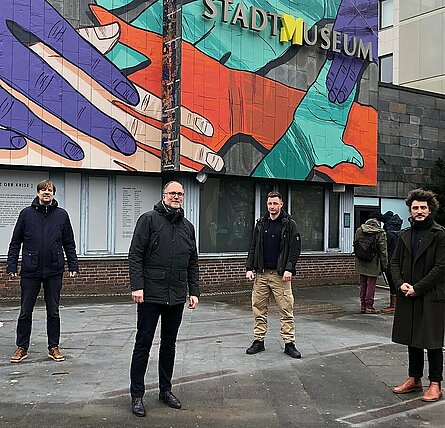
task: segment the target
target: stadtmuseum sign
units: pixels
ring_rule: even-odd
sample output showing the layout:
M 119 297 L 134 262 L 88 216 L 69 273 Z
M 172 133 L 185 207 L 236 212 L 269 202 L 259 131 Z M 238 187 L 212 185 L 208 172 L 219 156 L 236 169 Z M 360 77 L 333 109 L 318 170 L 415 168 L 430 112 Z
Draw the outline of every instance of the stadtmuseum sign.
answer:
M 375 60 L 372 55 L 372 43 L 369 42 L 365 45 L 361 39 L 335 31 L 331 31 L 327 26 L 320 29 L 315 25 L 310 30 L 302 18 L 296 18 L 292 15 L 275 13 L 251 6 L 247 8 L 240 2 L 236 4 L 234 11 L 229 13 L 229 5 L 234 3 L 234 0 L 219 0 L 221 3 L 221 22 L 228 23 L 235 26 L 239 21 L 242 28 L 247 28 L 253 31 L 262 32 L 269 26 L 271 36 L 279 36 L 281 43 L 290 42 L 295 45 L 307 45 L 312 46 L 318 44 L 321 49 L 344 53 L 349 56 L 353 56 L 367 60 L 371 62 Z M 202 15 L 205 19 L 216 19 L 218 14 L 218 10 L 214 0 L 203 0 L 205 10 Z

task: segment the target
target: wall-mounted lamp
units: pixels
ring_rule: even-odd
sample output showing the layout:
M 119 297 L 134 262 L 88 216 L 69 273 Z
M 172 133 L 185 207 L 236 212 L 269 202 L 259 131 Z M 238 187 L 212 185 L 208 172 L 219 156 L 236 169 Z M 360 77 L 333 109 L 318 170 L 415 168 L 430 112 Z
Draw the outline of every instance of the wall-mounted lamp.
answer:
M 208 177 L 208 175 L 207 174 L 203 172 L 198 172 L 196 176 L 196 179 L 199 183 L 204 184 L 206 181 Z

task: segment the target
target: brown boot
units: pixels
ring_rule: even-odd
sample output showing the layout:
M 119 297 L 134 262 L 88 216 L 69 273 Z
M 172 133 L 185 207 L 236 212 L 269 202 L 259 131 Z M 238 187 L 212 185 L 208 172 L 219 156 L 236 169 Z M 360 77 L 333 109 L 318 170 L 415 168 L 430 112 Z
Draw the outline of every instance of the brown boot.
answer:
M 392 391 L 396 394 L 403 394 L 411 392 L 420 391 L 422 390 L 422 385 L 421 378 L 409 377 L 405 382 L 398 386 L 393 388 Z
M 441 382 L 430 382 L 430 385 L 428 389 L 424 394 L 422 398 L 422 401 L 429 402 L 434 402 L 439 400 L 442 396 L 443 395 L 441 387 Z
M 382 313 L 389 314 L 394 314 L 396 305 L 396 295 L 390 295 L 390 305 L 382 309 Z
M 365 310 L 365 314 L 378 314 L 381 312 L 373 307 L 367 307 Z

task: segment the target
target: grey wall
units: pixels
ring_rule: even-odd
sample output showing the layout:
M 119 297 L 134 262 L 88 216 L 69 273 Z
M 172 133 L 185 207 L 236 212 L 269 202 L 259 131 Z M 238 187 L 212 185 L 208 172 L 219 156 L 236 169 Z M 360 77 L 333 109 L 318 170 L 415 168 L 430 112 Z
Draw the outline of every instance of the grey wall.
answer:
M 440 157 L 445 158 L 445 96 L 403 87 L 386 84 L 379 84 L 378 101 L 379 122 L 378 164 L 378 187 L 355 187 L 355 196 L 374 196 L 400 198 L 405 198 L 409 190 L 430 183 L 436 160 Z

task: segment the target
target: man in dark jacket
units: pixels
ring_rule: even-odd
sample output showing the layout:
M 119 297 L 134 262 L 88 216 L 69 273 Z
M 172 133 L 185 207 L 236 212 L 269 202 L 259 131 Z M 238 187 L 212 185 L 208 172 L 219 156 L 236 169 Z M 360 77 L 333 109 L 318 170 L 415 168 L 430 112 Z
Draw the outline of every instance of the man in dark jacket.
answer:
M 281 336 L 285 344 L 284 352 L 292 358 L 301 358 L 301 354 L 295 346 L 294 299 L 291 286 L 292 275 L 296 273 L 295 266 L 301 252 L 301 242 L 295 221 L 282 209 L 283 205 L 281 194 L 275 191 L 268 194 L 267 202 L 268 214 L 257 221 L 253 234 L 246 264 L 246 276 L 248 280 L 255 280 L 252 293 L 252 306 L 254 318 L 254 340 L 251 346 L 246 350 L 246 354 L 255 354 L 265 350 L 264 341 L 267 331 L 267 317 L 270 295 L 273 294 L 280 313 Z
M 37 196 L 30 206 L 21 211 L 14 229 L 9 248 L 6 271 L 12 276 L 17 276 L 19 252 L 22 248 L 21 277 L 20 283 L 21 289 L 21 309 L 17 326 L 16 352 L 9 358 L 11 362 L 17 363 L 27 358 L 32 326 L 32 315 L 37 297 L 43 284 L 47 318 L 48 356 L 57 362 L 65 359 L 59 350 L 60 326 L 59 306 L 65 260 L 64 250 L 67 258 L 70 277 L 74 277 L 78 271 L 78 263 L 73 232 L 68 214 L 65 210 L 59 207 L 54 197 L 56 190 L 54 183 L 49 180 L 45 180 L 37 184 Z
M 184 192 L 183 186 L 179 182 L 171 181 L 164 186 L 162 200 L 155 205 L 153 211 L 146 212 L 139 218 L 135 228 L 129 252 L 129 270 L 133 302 L 138 303 L 138 314 L 137 331 L 130 369 L 132 406 L 133 413 L 137 416 L 145 417 L 146 413 L 142 399 L 145 392 L 144 380 L 151 348 L 159 317 L 161 317 L 161 329 L 159 353 L 159 400 L 173 408 L 181 409 L 181 404 L 171 391 L 177 333 L 182 320 L 182 315 L 188 292 L 190 309 L 195 309 L 198 304 L 199 293 L 198 272 L 198 258 L 194 227 L 185 217 L 182 207 Z
M 394 314 L 397 299 L 396 296 L 396 289 L 391 271 L 390 262 L 393 254 L 395 250 L 403 221 L 399 216 L 391 211 L 387 211 L 383 216 L 384 229 L 386 233 L 387 241 L 388 264 L 384 271 L 387 283 L 390 289 L 390 302 L 388 306 L 382 309 L 382 312 L 388 314 Z
M 422 397 L 423 401 L 437 401 L 442 397 L 441 383 L 443 376 L 443 350 L 445 327 L 445 229 L 433 220 L 439 205 L 433 192 L 420 189 L 409 192 L 406 203 L 410 210 L 411 228 L 402 230 L 391 263 L 392 273 L 397 290 L 397 302 L 393 325 L 392 340 L 408 346 L 409 370 L 409 377 L 404 383 L 392 389 L 394 393 L 399 394 L 422 390 L 422 382 L 424 363 L 424 349 L 427 349 L 430 386 Z

